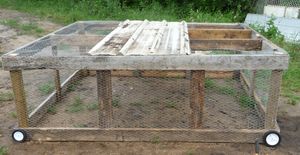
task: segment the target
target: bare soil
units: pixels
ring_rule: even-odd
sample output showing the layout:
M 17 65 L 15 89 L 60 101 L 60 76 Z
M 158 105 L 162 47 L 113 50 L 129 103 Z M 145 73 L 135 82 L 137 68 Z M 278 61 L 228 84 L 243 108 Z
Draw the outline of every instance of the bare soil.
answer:
M 67 155 L 72 154 L 76 155 L 87 154 L 111 154 L 115 155 L 124 154 L 134 154 L 138 155 L 143 154 L 191 155 L 204 154 L 216 155 L 235 154 L 254 154 L 254 144 L 222 143 L 170 143 L 158 142 L 154 143 L 136 142 L 34 142 L 29 142 L 21 144 L 16 144 L 12 142 L 9 131 L 16 125 L 16 119 L 12 113 L 15 109 L 13 101 L 1 101 L 0 106 L 0 146 L 4 146 L 8 148 L 8 153 L 12 155 L 26 154 L 35 155 L 57 155 Z M 146 81 L 125 83 L 129 80 L 125 78 L 114 79 L 118 85 L 115 84 L 113 92 L 117 97 L 114 102 L 120 106 L 116 105 L 114 109 L 116 120 L 122 120 L 120 118 L 126 118 L 124 122 L 115 122 L 115 127 L 141 126 L 148 127 L 152 124 L 158 124 L 158 126 L 163 126 L 172 122 L 176 121 L 175 126 L 182 127 L 186 127 L 188 123 L 187 118 L 180 118 L 189 112 L 185 103 L 189 103 L 185 93 L 187 82 L 177 82 L 177 86 L 182 86 L 179 92 L 169 84 L 164 82 L 166 90 L 172 90 L 179 94 L 164 94 L 163 91 L 154 91 L 158 96 L 163 94 L 166 99 L 158 101 L 150 97 L 146 93 L 162 85 L 161 81 Z M 63 99 L 61 103 L 57 105 L 55 114 L 49 114 L 41 124 L 43 126 L 51 125 L 55 124 L 59 126 L 63 125 L 68 126 L 94 126 L 98 123 L 96 119 L 97 112 L 92 109 L 88 110 L 86 107 L 96 101 L 95 81 L 95 77 L 88 77 L 81 82 L 77 87 L 77 91 L 72 91 Z M 281 128 L 282 142 L 280 146 L 275 149 L 271 149 L 261 145 L 261 154 L 272 154 L 295 155 L 300 154 L 300 106 L 299 102 L 296 106 L 288 105 L 283 97 L 280 103 L 278 121 Z M 218 117 L 222 118 L 223 122 L 215 122 L 211 119 L 212 124 L 206 124 L 207 127 L 213 127 L 220 124 L 219 128 L 237 123 L 228 121 L 230 117 L 240 118 L 244 121 L 238 122 L 241 127 L 253 123 L 246 120 L 258 119 L 251 110 L 240 113 L 243 110 L 238 106 L 219 105 L 221 104 L 234 103 L 235 99 L 213 92 L 209 92 L 208 100 L 212 100 L 210 104 L 205 108 L 209 111 L 206 115 L 210 117 Z M 31 108 L 36 107 L 38 103 L 46 97 L 37 88 L 44 83 L 52 80 L 53 73 L 47 69 L 41 72 L 29 71 L 24 72 L 25 83 L 25 87 L 31 95 L 36 96 L 30 98 Z M 28 35 L 19 35 L 17 31 L 6 26 L 0 24 L 0 49 L 2 53 L 7 52 L 29 42 L 33 41 L 36 37 Z M 10 10 L 0 9 L 0 19 L 17 19 L 23 22 L 29 22 L 33 21 L 37 22 L 40 27 L 50 32 L 62 26 L 19 12 Z M 0 69 L 0 92 L 11 92 L 11 85 L 8 72 Z M 75 97 L 79 96 L 84 104 L 84 112 L 80 112 L 80 118 L 86 118 L 83 120 L 78 119 L 78 114 L 67 112 L 73 102 Z M 146 109 L 157 110 L 167 115 L 167 122 L 162 121 L 148 124 L 142 123 L 160 120 L 157 115 L 153 115 Z M 166 103 L 169 97 L 174 97 L 172 100 L 176 101 L 175 108 L 173 103 Z M 133 94 L 138 98 L 124 98 L 129 95 L 125 93 Z M 135 89 L 137 85 L 143 85 L 143 89 Z M 147 101 L 147 104 L 139 102 L 143 99 Z M 87 117 L 95 121 L 86 122 Z M 65 72 L 65 78 L 70 72 Z M 133 119 L 139 121 L 131 123 Z M 149 107 L 143 107 L 143 105 L 149 105 Z M 218 113 L 221 116 L 214 116 Z M 126 104 L 121 102 L 126 100 Z M 31 78 L 37 76 L 40 78 Z

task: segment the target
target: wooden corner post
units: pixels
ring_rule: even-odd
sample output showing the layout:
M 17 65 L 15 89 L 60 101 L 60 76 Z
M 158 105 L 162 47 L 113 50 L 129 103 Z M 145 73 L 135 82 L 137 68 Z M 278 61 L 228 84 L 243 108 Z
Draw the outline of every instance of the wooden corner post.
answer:
M 204 70 L 200 70 L 198 71 L 191 71 L 192 76 L 191 79 L 191 93 L 190 106 L 192 111 L 191 116 L 191 128 L 197 128 L 201 127 L 202 123 L 204 106 L 204 94 L 205 76 L 205 72 Z
M 97 72 L 96 70 L 97 84 L 99 111 L 99 124 L 100 128 L 108 128 L 111 126 L 112 120 L 112 113 L 113 115 L 112 106 L 112 92 L 111 75 L 111 71 L 109 70 L 98 70 Z
M 10 73 L 12 85 L 13 90 L 14 94 L 16 109 L 17 110 L 18 122 L 20 128 L 28 127 L 29 123 L 28 122 L 28 116 L 26 100 L 24 88 L 23 82 L 22 71 L 20 70 L 11 70 Z
M 278 107 L 278 103 L 280 94 L 280 90 L 282 78 L 282 70 L 273 70 L 271 75 L 269 91 L 267 107 L 266 111 L 265 120 L 265 128 L 268 129 L 274 129 L 276 125 L 276 120 Z

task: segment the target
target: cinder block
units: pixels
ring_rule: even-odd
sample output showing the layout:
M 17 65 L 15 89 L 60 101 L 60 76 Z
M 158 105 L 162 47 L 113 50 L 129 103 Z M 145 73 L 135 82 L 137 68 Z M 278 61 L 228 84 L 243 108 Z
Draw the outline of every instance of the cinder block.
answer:
M 284 17 L 285 15 L 286 7 L 282 6 L 281 6 L 268 5 L 264 7 L 264 15 L 271 16 L 280 17 Z
M 300 8 L 296 7 L 287 7 L 286 10 L 285 17 L 290 18 L 300 18 Z

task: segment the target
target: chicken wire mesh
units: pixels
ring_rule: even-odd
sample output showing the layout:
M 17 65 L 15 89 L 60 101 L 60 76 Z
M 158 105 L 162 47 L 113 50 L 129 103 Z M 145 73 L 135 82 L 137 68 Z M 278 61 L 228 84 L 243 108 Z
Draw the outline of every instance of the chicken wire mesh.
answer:
M 262 14 L 264 11 L 264 6 L 269 5 L 281 6 L 292 7 L 300 7 L 300 1 L 298 0 L 257 0 L 255 8 L 256 12 Z
M 132 71 L 126 70 L 101 71 L 83 70 L 78 71 L 70 70 L 60 70 L 58 75 L 56 70 L 50 70 L 38 70 L 24 71 L 23 76 L 30 127 L 89 128 L 177 128 L 182 129 L 189 128 L 193 128 L 193 112 L 199 111 L 201 115 L 201 124 L 196 128 L 209 129 L 264 129 L 264 116 L 259 109 L 257 101 L 267 108 L 271 70 L 260 70 L 254 71 L 250 70 L 236 71 L 206 71 L 203 83 L 203 91 L 204 96 L 198 96 L 199 98 L 203 97 L 204 102 L 199 101 L 195 104 L 203 104 L 203 109 L 191 105 L 193 98 L 193 71 L 144 71 L 136 70 Z M 57 91 L 57 87 L 56 83 L 59 76 L 61 89 Z M 55 92 L 60 92 L 60 96 Z M 249 85 L 254 84 L 253 88 Z M 251 94 L 251 89 L 254 89 Z

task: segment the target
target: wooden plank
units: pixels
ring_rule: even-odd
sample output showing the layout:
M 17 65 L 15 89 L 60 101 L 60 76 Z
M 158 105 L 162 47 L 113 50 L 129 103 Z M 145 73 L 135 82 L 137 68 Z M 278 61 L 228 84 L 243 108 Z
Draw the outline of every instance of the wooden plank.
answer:
M 202 126 L 202 122 L 204 106 L 204 98 L 205 96 L 204 91 L 205 71 L 203 70 L 199 70 L 201 71 L 192 71 L 191 74 L 191 87 L 190 85 L 191 90 L 191 94 L 190 105 L 192 113 L 191 114 L 191 128 L 199 128 Z
M 282 79 L 282 75 L 283 71 L 281 70 L 273 70 L 271 74 L 270 85 L 269 91 L 268 102 L 266 111 L 265 122 L 265 128 L 268 129 L 273 129 L 275 128 L 277 116 L 278 104 L 280 93 L 280 88 Z
M 206 71 L 205 76 L 207 78 L 217 79 L 232 78 L 234 77 L 234 71 Z
M 163 129 L 141 128 L 112 128 L 108 129 L 90 128 L 23 128 L 30 136 L 30 140 L 37 141 L 50 141 L 54 142 L 57 141 L 63 142 L 76 141 L 89 141 L 91 142 L 96 141 L 113 142 L 117 141 L 126 142 L 151 142 L 159 140 L 161 142 L 210 142 L 214 143 L 219 142 L 230 142 L 251 143 L 255 143 L 256 139 L 260 139 L 267 130 L 243 129 L 232 129 L 228 130 L 224 129 L 215 129 L 217 130 L 209 129 Z
M 217 71 L 221 70 L 225 71 L 232 70 L 241 70 L 246 69 L 250 70 L 269 69 L 271 70 L 276 69 L 288 69 L 289 56 L 287 55 L 268 54 L 252 55 L 203 55 L 192 54 L 194 55 L 166 56 L 92 56 L 81 56 L 53 57 L 25 57 L 3 56 L 2 59 L 4 70 L 29 69 L 38 69 L 42 68 L 47 69 L 74 69 L 78 70 L 82 69 L 97 70 L 137 70 L 206 70 Z
M 237 50 L 243 50 L 247 51 L 256 50 L 261 50 L 262 48 L 262 40 L 258 39 L 199 39 L 197 40 L 190 40 L 192 50 L 205 50 L 218 49 Z
M 210 29 L 244 29 L 244 27 L 237 23 L 188 23 L 188 28 L 190 29 L 195 28 Z
M 110 128 L 110 127 L 112 123 L 112 118 L 113 114 L 112 107 L 112 92 L 111 75 L 111 71 L 107 70 L 97 70 L 96 72 L 97 82 L 97 86 L 99 110 L 99 126 L 102 128 Z
M 57 102 L 56 91 L 55 91 L 49 95 L 39 106 L 30 113 L 29 118 L 29 125 L 32 126 L 36 126 L 37 124 L 40 120 L 47 112 L 48 108 L 52 106 Z M 72 75 L 65 80 L 60 86 L 61 90 L 61 95 L 65 94 L 68 90 L 68 88 L 74 81 L 78 81 L 81 76 L 82 72 L 80 71 L 75 71 Z
M 54 80 L 55 78 L 54 82 L 55 80 L 56 95 L 56 102 L 60 101 L 62 96 L 61 85 L 60 78 L 60 74 L 59 70 L 55 70 L 54 73 Z
M 14 93 L 14 97 L 17 114 L 18 122 L 19 127 L 23 128 L 24 127 L 28 127 L 29 123 L 28 122 L 28 116 L 27 109 L 26 96 L 25 94 L 23 81 L 22 72 L 21 70 L 11 70 L 10 73 L 11 80 L 12 84 L 12 88 Z
M 189 36 L 191 40 L 200 39 L 222 39 L 226 38 L 235 39 L 250 39 L 252 34 L 252 31 L 249 29 L 198 29 L 193 28 L 188 30 L 189 32 Z

